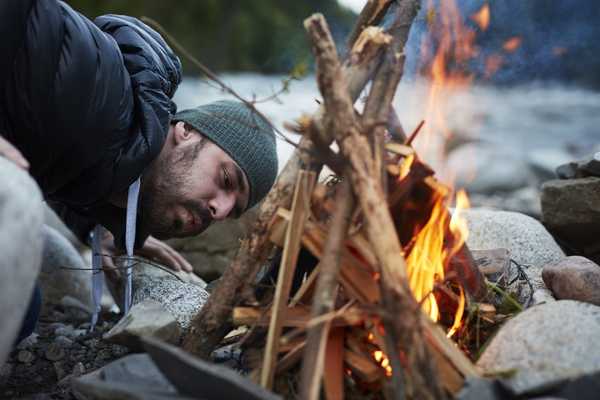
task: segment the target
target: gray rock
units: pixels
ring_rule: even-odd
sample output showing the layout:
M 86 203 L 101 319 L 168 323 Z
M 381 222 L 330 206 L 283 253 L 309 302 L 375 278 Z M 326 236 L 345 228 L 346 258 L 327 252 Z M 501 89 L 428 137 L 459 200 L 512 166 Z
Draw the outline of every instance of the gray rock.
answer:
M 233 399 L 262 400 L 281 400 L 280 396 L 269 391 L 229 368 L 202 360 L 189 354 L 181 349 L 152 338 L 146 337 L 144 341 L 145 348 L 161 371 L 175 386 L 182 395 L 197 396 L 200 392 L 206 400 Z M 180 371 L 186 371 L 186 376 L 182 375 Z
M 136 354 L 127 356 L 108 364 L 102 368 L 89 374 L 71 380 L 74 396 L 79 400 L 159 400 L 190 399 L 179 395 L 176 390 L 161 373 L 147 354 Z
M 58 345 L 64 348 L 70 348 L 74 344 L 73 340 L 70 339 L 65 336 L 57 336 L 54 340 Z
M 576 300 L 593 304 L 600 306 L 600 266 L 584 257 L 578 256 L 570 256 L 556 263 L 547 264 L 543 269 L 542 276 L 546 285 L 553 293 L 557 299 L 565 299 Z
M 132 350 L 141 350 L 142 346 L 140 338 L 146 336 L 151 336 L 173 344 L 177 344 L 181 336 L 181 330 L 178 323 L 170 312 L 166 310 L 162 304 L 151 299 L 147 299 L 134 305 L 126 315 L 108 332 L 102 337 L 106 340 L 123 345 Z
M 146 300 L 153 300 L 161 304 L 173 316 L 180 326 L 183 334 L 190 326 L 191 320 L 197 313 L 207 300 L 209 296 L 208 292 L 197 284 L 185 282 L 183 282 L 171 274 L 153 266 L 141 262 L 134 268 L 133 275 L 133 304 L 137 304 Z
M 22 170 L 4 157 L 0 157 L 0 270 L 2 274 L 0 281 L 0 314 L 2 318 L 0 325 L 0 366 L 4 362 L 13 345 L 31 297 L 32 290 L 39 271 L 43 243 L 41 232 L 43 221 L 43 212 L 42 197 L 38 187 L 28 173 Z
M 498 211 L 473 208 L 461 211 L 468 224 L 469 232 L 467 243 L 471 250 L 487 250 L 501 248 L 507 249 L 514 260 L 521 264 L 540 266 L 563 259 L 565 255 L 553 238 L 540 222 L 528 216 L 514 212 Z
M 535 184 L 537 180 L 527 162 L 509 152 L 503 152 L 496 146 L 489 143 L 480 142 L 478 143 L 468 143 L 457 148 L 449 154 L 447 162 L 447 169 L 454 172 L 456 179 L 455 183 L 457 187 L 464 187 L 471 193 L 478 193 L 491 194 L 497 192 L 511 191 Z
M 19 362 L 27 364 L 32 362 L 36 359 L 33 353 L 27 350 L 20 350 L 17 355 L 17 359 Z
M 538 305 L 542 304 L 556 301 L 556 300 L 552 293 L 549 289 L 545 288 L 538 288 L 538 289 L 534 291 L 532 299 L 532 305 Z
M 600 177 L 588 177 L 579 179 L 565 180 L 554 180 L 543 183 L 541 200 L 542 210 L 542 218 L 546 226 L 561 237 L 565 241 L 576 244 L 578 248 L 591 247 L 600 245 L 600 197 Z
M 572 179 L 593 176 L 600 177 L 600 152 L 578 161 L 574 161 L 563 164 L 556 168 L 556 175 L 561 179 Z
M 91 271 L 87 270 L 91 267 L 85 262 L 78 251 L 67 238 L 51 227 L 44 225 L 43 232 L 45 241 L 43 254 L 42 269 L 39 280 L 42 289 L 44 302 L 43 313 L 62 302 L 65 295 L 75 299 L 89 312 L 93 307 L 91 297 Z M 77 270 L 64 268 L 77 268 Z
M 596 344 L 600 335 L 600 307 L 585 303 L 568 300 L 561 300 L 533 307 L 519 314 L 505 324 L 495 336 L 476 364 L 487 373 L 514 370 L 515 374 L 503 382 L 517 395 L 533 392 L 563 380 L 600 371 L 600 347 Z
M 46 359 L 50 361 L 57 361 L 62 360 L 65 356 L 66 354 L 64 349 L 61 344 L 57 342 L 54 342 L 49 344 L 44 353 Z
M 86 247 L 65 224 L 51 207 L 48 203 L 44 203 L 44 224 L 57 231 L 70 242 L 73 246 L 79 250 L 81 250 Z
M 478 209 L 473 208 L 462 211 L 462 215 L 466 219 L 469 230 L 469 235 L 467 239 L 467 244 L 471 250 L 488 250 L 500 248 L 504 248 L 508 250 L 512 259 L 520 264 L 529 266 L 525 270 L 533 285 L 534 289 L 545 288 L 541 275 L 542 268 L 545 264 L 561 260 L 566 256 L 541 223 L 530 217 L 519 213 Z

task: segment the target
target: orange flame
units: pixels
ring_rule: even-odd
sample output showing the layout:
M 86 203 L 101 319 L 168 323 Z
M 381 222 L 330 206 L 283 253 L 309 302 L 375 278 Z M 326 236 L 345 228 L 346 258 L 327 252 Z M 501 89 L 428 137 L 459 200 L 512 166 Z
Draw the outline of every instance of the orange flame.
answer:
M 434 204 L 429 220 L 416 236 L 413 247 L 407 258 L 407 269 L 410 287 L 417 301 L 421 302 L 423 311 L 430 316 L 433 321 L 439 321 L 439 310 L 437 302 L 433 293 L 436 283 L 444 280 L 445 274 L 445 267 L 451 258 L 462 246 L 468 235 L 466 223 L 460 216 L 460 210 L 469 207 L 468 200 L 465 192 L 461 190 L 456 195 L 456 210 L 451 218 L 444 202 L 445 196 L 440 192 L 436 192 Z M 464 294 L 461 288 L 458 307 L 454 319 L 454 323 L 450 330 L 449 335 L 453 334 L 459 327 L 464 311 Z M 446 226 L 448 226 L 453 236 L 453 248 L 446 248 L 444 237 Z
M 522 42 L 522 38 L 517 36 L 509 38 L 507 41 L 505 41 L 503 45 L 503 49 L 507 52 L 511 53 L 515 51 L 520 47 Z
M 473 14 L 470 18 L 479 26 L 482 31 L 486 31 L 489 26 L 490 20 L 490 9 L 488 4 L 486 3 L 480 10 Z

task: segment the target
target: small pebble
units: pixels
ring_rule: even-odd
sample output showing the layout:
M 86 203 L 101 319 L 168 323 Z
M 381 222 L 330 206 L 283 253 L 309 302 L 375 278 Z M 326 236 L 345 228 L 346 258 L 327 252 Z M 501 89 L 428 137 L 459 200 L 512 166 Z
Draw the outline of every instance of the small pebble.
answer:
M 82 375 L 84 374 L 86 370 L 82 362 L 79 362 L 75 364 L 72 371 L 72 375 L 77 377 Z
M 70 348 L 72 347 L 74 343 L 72 340 L 65 336 L 57 336 L 54 341 L 56 343 L 62 347 L 65 348 Z
M 24 350 L 20 350 L 17 356 L 17 360 L 22 363 L 32 363 L 35 358 L 35 357 L 30 351 Z
M 50 361 L 58 361 L 64 358 L 65 356 L 65 349 L 58 344 L 59 343 L 53 342 L 48 347 L 45 352 L 45 358 L 49 360 Z
M 59 362 L 54 362 L 54 364 L 53 364 L 55 372 L 56 372 L 57 380 L 60 380 L 66 376 L 66 372 L 65 372 L 63 364 Z

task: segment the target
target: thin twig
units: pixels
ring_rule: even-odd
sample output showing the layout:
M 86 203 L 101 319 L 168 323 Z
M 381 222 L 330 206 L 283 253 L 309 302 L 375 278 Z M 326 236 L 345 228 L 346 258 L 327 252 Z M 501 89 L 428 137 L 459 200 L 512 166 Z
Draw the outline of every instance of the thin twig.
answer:
M 425 120 L 422 120 L 411 134 L 405 144 L 408 146 L 411 146 L 413 141 L 414 141 L 423 126 L 425 122 Z

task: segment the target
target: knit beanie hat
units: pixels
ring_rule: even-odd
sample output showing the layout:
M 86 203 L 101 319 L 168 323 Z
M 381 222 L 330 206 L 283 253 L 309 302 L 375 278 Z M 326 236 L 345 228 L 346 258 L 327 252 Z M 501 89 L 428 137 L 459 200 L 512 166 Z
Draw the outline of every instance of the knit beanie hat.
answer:
M 267 195 L 275 180 L 278 169 L 278 164 L 274 132 L 271 126 L 260 116 L 249 107 L 241 102 L 224 100 L 181 111 L 175 114 L 172 119 L 173 123 L 181 121 L 190 125 L 221 148 L 236 162 L 246 175 L 249 185 L 249 197 L 247 209 L 252 207 Z

